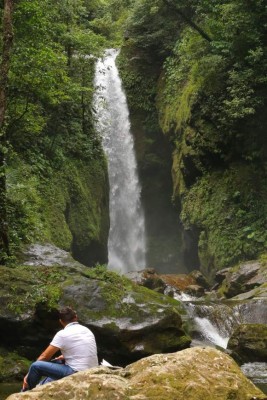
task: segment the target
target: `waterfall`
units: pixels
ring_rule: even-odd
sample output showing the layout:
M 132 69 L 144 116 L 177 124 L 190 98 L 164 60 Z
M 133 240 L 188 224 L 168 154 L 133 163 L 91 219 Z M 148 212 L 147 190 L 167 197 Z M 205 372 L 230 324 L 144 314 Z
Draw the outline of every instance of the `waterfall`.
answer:
M 164 293 L 168 295 L 171 291 L 173 298 L 181 302 L 185 308 L 187 316 L 186 319 L 190 326 L 190 335 L 192 338 L 192 346 L 202 343 L 206 345 L 217 346 L 226 349 L 229 338 L 234 329 L 240 322 L 240 312 L 235 307 L 231 307 L 226 304 L 200 300 L 185 293 L 175 291 L 172 287 L 167 287 Z
M 222 348 L 227 348 L 228 341 L 233 332 L 238 325 L 250 323 L 254 324 L 256 323 L 267 324 L 266 303 L 265 299 L 252 299 L 248 301 L 235 301 L 227 300 L 218 302 L 206 301 L 197 299 L 183 293 L 174 293 L 173 297 L 177 300 L 181 301 L 187 313 L 188 319 L 190 321 L 191 337 L 193 338 L 192 345 L 197 345 L 202 342 L 212 346 L 218 346 Z
M 110 201 L 109 205 L 110 219 L 110 229 L 108 243 L 108 268 L 124 273 L 135 271 L 145 268 L 146 264 L 145 257 L 145 221 L 140 199 L 141 189 L 138 177 L 133 138 L 130 130 L 129 113 L 126 98 L 115 62 L 118 52 L 112 49 L 106 51 L 103 59 L 99 59 L 96 65 L 95 80 L 94 108 L 95 112 L 95 126 L 102 139 L 102 143 L 108 162 L 108 170 L 110 190 Z

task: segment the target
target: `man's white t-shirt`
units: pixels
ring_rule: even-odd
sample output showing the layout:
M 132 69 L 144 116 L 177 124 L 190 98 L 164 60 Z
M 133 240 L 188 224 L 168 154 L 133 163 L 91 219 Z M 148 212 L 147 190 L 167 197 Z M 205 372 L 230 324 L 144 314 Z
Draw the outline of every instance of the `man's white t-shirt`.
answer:
M 76 371 L 81 371 L 93 367 L 98 366 L 97 350 L 96 345 L 95 338 L 92 332 L 85 326 L 81 325 L 77 322 L 72 322 L 65 326 L 65 328 L 59 331 L 54 337 L 50 344 L 60 349 L 65 360 L 66 365 L 69 365 L 72 369 Z

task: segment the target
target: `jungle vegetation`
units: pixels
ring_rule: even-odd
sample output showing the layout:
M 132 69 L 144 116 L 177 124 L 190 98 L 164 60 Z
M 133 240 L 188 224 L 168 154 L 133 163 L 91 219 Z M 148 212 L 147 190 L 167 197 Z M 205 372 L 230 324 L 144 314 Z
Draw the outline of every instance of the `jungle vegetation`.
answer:
M 192 267 L 198 265 L 209 276 L 214 275 L 215 270 L 230 266 L 242 260 L 253 259 L 266 251 L 267 240 L 266 231 L 267 211 L 265 198 L 267 194 L 266 176 L 267 80 L 266 72 L 267 62 L 267 9 L 264 1 L 223 0 L 203 1 L 143 0 L 135 3 L 127 24 L 127 39 L 123 45 L 121 59 L 121 70 L 132 114 L 141 116 L 148 137 L 150 125 L 158 126 L 172 144 L 173 154 L 173 201 L 182 221 L 185 237 L 189 238 L 187 257 L 196 249 Z M 149 154 L 149 146 L 144 153 Z

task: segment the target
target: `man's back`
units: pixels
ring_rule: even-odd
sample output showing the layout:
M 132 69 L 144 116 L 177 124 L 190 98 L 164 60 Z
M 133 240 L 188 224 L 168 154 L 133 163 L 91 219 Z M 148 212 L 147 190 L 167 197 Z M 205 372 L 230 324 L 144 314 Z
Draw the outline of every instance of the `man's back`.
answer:
M 85 326 L 81 325 L 77 322 L 72 322 L 67 324 L 64 329 L 60 330 L 55 336 L 50 344 L 56 347 L 60 348 L 65 360 L 65 363 L 70 366 L 73 370 L 78 371 L 84 370 L 93 367 L 98 366 L 97 350 L 96 345 L 95 338 L 92 332 Z

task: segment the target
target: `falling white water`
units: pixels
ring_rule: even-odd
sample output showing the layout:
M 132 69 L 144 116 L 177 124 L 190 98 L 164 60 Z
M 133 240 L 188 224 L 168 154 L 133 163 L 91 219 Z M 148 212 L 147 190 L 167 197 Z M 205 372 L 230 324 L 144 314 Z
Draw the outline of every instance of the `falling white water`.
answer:
M 126 97 L 123 90 L 121 80 L 115 62 L 118 52 L 112 49 L 106 51 L 104 58 L 99 60 L 96 65 L 94 104 L 96 127 L 102 138 L 102 144 L 108 160 L 108 168 L 110 191 L 110 229 L 108 243 L 108 267 L 122 273 L 139 270 L 145 268 L 145 228 L 144 215 L 140 200 L 141 189 L 138 178 L 137 165 L 134 150 L 134 144 L 130 129 L 129 115 Z
M 220 331 L 206 318 L 202 318 L 196 317 L 194 321 L 199 330 L 202 334 L 205 339 L 212 344 L 215 345 L 219 346 L 225 349 L 226 349 L 229 338 L 222 335 Z

